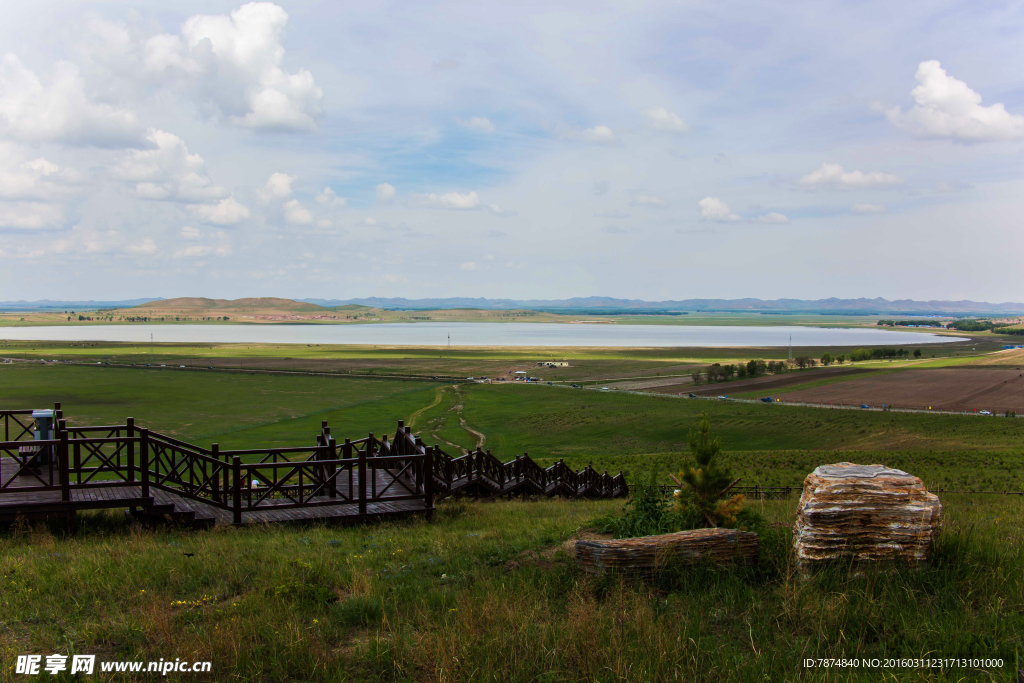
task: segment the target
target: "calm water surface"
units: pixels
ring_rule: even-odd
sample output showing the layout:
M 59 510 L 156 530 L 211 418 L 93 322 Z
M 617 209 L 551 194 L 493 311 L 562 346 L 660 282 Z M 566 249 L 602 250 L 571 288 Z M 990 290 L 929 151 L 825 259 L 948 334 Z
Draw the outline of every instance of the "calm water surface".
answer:
M 965 339 L 922 333 L 865 328 L 827 328 L 792 326 L 701 326 L 515 323 L 383 323 L 379 324 L 319 325 L 266 324 L 212 325 L 148 325 L 47 326 L 19 328 L 0 328 L 0 340 L 149 342 L 151 333 L 155 342 L 306 344 L 371 344 L 409 346 L 441 346 L 449 343 L 460 346 L 643 347 L 777 347 L 789 345 L 791 336 L 793 346 L 841 346 L 880 345 L 901 346 L 960 341 Z

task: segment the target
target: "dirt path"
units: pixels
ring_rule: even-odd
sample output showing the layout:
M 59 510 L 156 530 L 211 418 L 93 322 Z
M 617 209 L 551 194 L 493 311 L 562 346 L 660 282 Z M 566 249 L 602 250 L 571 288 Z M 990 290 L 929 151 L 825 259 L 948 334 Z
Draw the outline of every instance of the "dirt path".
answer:
M 475 443 L 473 448 L 483 448 L 487 439 L 486 435 L 470 427 L 464 418 L 462 413 L 463 409 L 462 396 L 457 384 L 451 387 L 438 387 L 433 402 L 417 411 L 410 417 L 409 426 L 413 427 L 417 419 L 424 413 L 440 404 L 443 400 L 445 392 L 450 389 L 456 394 L 457 403 L 447 410 L 449 412 L 454 412 L 459 421 L 461 427 L 474 438 Z M 431 438 L 436 442 L 443 443 L 456 449 L 463 454 L 468 452 L 464 447 L 446 439 L 439 434 L 440 428 L 445 423 L 444 419 L 433 420 L 427 429 Z
M 486 435 L 470 427 L 464 418 L 462 413 L 463 409 L 461 390 L 456 384 L 453 389 L 459 397 L 459 402 L 453 408 L 459 420 L 460 425 L 466 432 L 475 437 L 476 441 L 474 448 L 482 448 L 486 441 Z
M 425 412 L 440 404 L 442 400 L 445 388 L 444 386 L 436 388 L 434 401 L 430 404 L 414 412 L 410 417 L 407 424 L 409 428 L 413 428 L 415 425 L 418 418 Z

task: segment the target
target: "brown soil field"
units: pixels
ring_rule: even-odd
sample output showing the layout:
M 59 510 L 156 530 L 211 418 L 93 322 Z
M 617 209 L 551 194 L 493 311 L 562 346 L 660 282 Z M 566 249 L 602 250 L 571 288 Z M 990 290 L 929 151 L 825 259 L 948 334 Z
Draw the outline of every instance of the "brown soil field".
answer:
M 1024 367 L 1024 349 L 1013 349 L 1000 351 L 977 358 L 964 361 L 964 365 L 975 366 L 1005 366 Z
M 1024 412 L 1024 370 L 1013 367 L 954 367 L 950 368 L 916 369 L 874 375 L 784 394 L 785 401 L 880 406 L 884 404 L 900 408 L 926 409 L 970 412 L 984 410 L 1002 413 L 1008 410 Z
M 777 389 L 819 380 L 873 372 L 870 368 L 840 367 L 830 367 L 803 371 L 796 371 L 779 375 L 769 375 L 747 380 L 738 380 L 722 383 L 706 384 L 694 387 L 689 378 L 676 384 L 652 387 L 648 390 L 655 393 L 693 393 L 699 396 L 729 395 L 741 392 L 769 392 Z

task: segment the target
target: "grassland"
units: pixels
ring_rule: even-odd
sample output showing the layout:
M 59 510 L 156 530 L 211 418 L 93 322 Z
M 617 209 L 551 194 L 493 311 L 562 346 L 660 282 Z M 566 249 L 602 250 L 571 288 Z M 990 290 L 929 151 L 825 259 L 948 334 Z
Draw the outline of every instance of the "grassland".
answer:
M 698 416 L 706 411 L 720 435 L 736 470 L 750 484 L 797 486 L 812 468 L 824 461 L 867 459 L 901 466 L 922 477 L 934 488 L 1024 490 L 1019 446 L 1024 436 L 1024 420 L 967 416 L 845 411 L 580 390 L 544 385 L 445 385 L 429 381 L 404 381 L 50 365 L 11 364 L 0 367 L 0 406 L 45 406 L 59 400 L 73 424 L 121 422 L 128 414 L 147 426 L 207 445 L 215 441 L 225 447 L 311 443 L 325 418 L 339 437 L 392 432 L 398 419 L 407 419 L 428 443 L 437 443 L 452 453 L 482 445 L 507 459 L 526 451 L 545 464 L 560 458 L 578 468 L 590 463 L 599 469 L 639 476 L 652 467 L 667 481 L 667 473 L 680 468 L 689 432 Z
M 760 503 L 763 514 L 781 528 L 764 535 L 757 568 L 676 570 L 648 582 L 583 576 L 562 544 L 618 505 L 614 502 L 558 502 L 444 503 L 433 521 L 348 528 L 331 527 L 224 529 L 201 533 L 137 529 L 111 514 L 88 515 L 72 538 L 42 526 L 16 528 L 0 537 L 4 613 L 0 638 L 5 663 L 26 652 L 93 653 L 101 659 L 152 661 L 167 657 L 213 661 L 213 676 L 182 676 L 179 680 L 312 681 L 562 681 L 1008 681 L 1024 627 L 1024 558 L 1021 553 L 1024 513 L 1017 502 L 950 499 L 946 499 L 946 526 L 930 562 L 917 570 L 887 566 L 861 574 L 838 567 L 804 580 L 793 570 L 789 551 L 794 501 Z M 1002 657 L 1004 668 L 958 667 L 942 669 L 807 669 L 804 658 Z
M 884 567 L 860 573 L 838 566 L 804 579 L 793 569 L 789 550 L 796 499 L 754 502 L 773 527 L 764 536 L 756 568 L 671 570 L 651 581 L 590 577 L 579 572 L 563 545 L 620 508 L 622 501 L 443 502 L 434 520 L 352 527 L 268 527 L 190 532 L 135 527 L 114 513 L 85 514 L 73 535 L 42 524 L 0 530 L 0 643 L 5 663 L 0 680 L 16 680 L 9 667 L 18 653 L 88 652 L 106 659 L 152 661 L 166 657 L 213 661 L 213 676 L 188 680 L 303 681 L 969 681 L 1009 681 L 1016 651 L 1024 646 L 1024 509 L 1017 497 L 944 495 L 945 527 L 932 559 L 922 568 Z M 687 435 L 699 413 L 707 412 L 726 449 L 725 458 L 745 483 L 797 485 L 814 466 L 833 461 L 880 462 L 923 476 L 930 486 L 1024 490 L 1020 449 L 1024 421 L 755 405 L 531 385 L 448 384 L 434 381 L 278 375 L 94 366 L 0 364 L 0 406 L 37 407 L 60 400 L 73 423 L 117 422 L 130 414 L 142 423 L 204 444 L 215 441 L 228 447 L 311 442 L 324 418 L 338 436 L 390 431 L 404 418 L 430 443 L 436 440 L 451 452 L 481 443 L 506 458 L 527 450 L 537 459 L 627 471 L 634 482 L 651 470 L 662 477 L 682 466 Z M 807 669 L 805 658 L 929 657 L 1003 657 L 1003 669 Z

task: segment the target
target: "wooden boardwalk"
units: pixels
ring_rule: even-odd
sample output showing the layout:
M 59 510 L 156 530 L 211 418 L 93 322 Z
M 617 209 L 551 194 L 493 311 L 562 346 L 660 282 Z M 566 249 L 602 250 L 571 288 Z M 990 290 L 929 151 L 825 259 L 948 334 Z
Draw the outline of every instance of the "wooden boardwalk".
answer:
M 39 478 L 32 476 L 15 476 L 21 467 L 12 458 L 0 458 L 0 476 L 5 483 L 13 477 L 11 485 L 0 492 L 0 521 L 13 521 L 19 517 L 32 520 L 84 510 L 112 508 L 137 508 L 136 516 L 141 519 L 148 517 L 189 526 L 203 527 L 233 523 L 233 511 L 162 489 L 152 489 L 149 498 L 142 495 L 141 486 L 118 484 L 104 486 L 102 481 L 84 488 L 71 488 L 69 501 L 62 501 L 60 489 L 40 489 Z M 364 519 L 401 516 L 424 512 L 422 501 L 367 502 L 365 514 L 360 514 L 358 502 L 341 503 L 327 496 L 309 497 L 307 506 L 295 507 L 286 501 L 276 504 L 272 501 L 243 515 L 242 524 L 331 520 L 339 518 Z M 377 488 L 386 487 L 390 479 L 382 473 L 376 474 Z M 358 487 L 358 474 L 353 479 Z
M 53 433 L 39 432 L 48 438 L 35 441 L 28 410 L 0 411 L 7 441 L 0 442 L 0 521 L 62 516 L 69 522 L 77 510 L 124 508 L 143 522 L 165 521 L 188 526 L 237 525 L 319 520 L 364 520 L 396 517 L 419 513 L 430 517 L 436 497 L 467 496 L 486 500 L 515 495 L 605 498 L 627 495 L 628 488 L 621 473 L 613 477 L 588 467 L 575 472 L 561 461 L 542 469 L 527 454 L 506 462 L 480 450 L 453 458 L 436 446 L 428 447 L 400 421 L 393 438 L 373 436 L 337 443 L 325 421 L 315 445 L 222 451 L 214 444 L 208 449 L 136 426 L 130 417 L 124 425 L 68 427 L 57 403 Z M 45 464 L 35 458 L 40 449 L 50 456 Z

